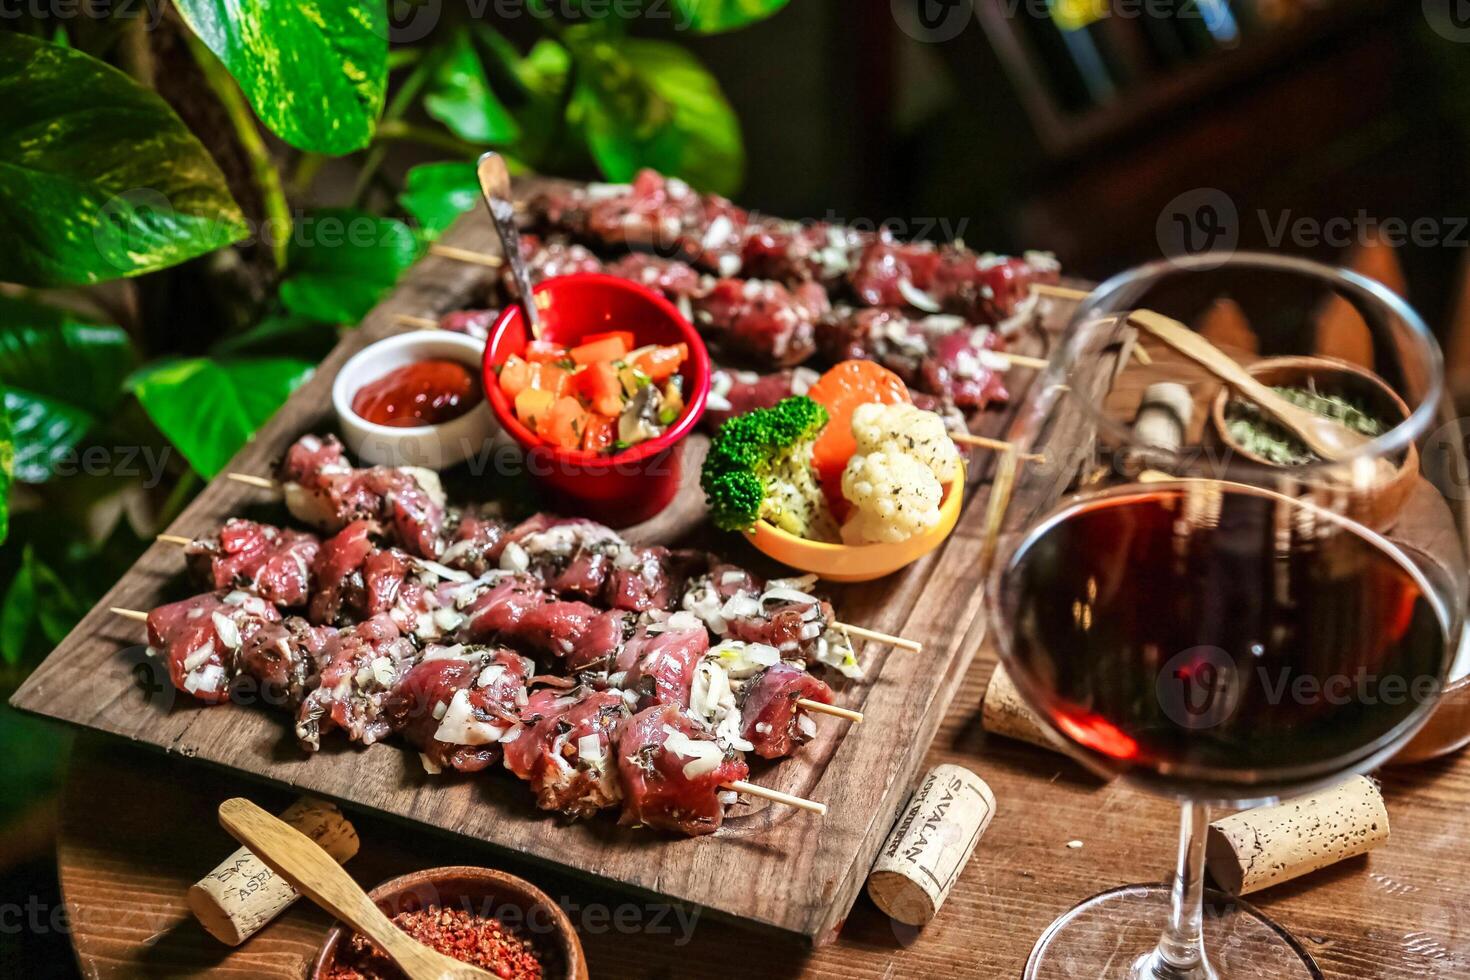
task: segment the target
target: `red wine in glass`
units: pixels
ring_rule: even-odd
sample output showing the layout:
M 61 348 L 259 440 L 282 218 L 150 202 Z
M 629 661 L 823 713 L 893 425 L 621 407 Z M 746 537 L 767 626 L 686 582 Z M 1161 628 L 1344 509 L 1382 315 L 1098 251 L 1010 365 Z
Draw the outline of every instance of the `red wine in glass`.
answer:
M 1449 652 L 1445 616 L 1421 571 L 1403 551 L 1372 531 L 1289 497 L 1241 485 L 1191 481 L 1081 501 L 1040 524 L 1011 554 L 1002 582 L 1012 630 L 1012 667 L 1035 704 L 1093 765 L 1148 785 L 1153 791 L 1196 800 L 1245 801 L 1332 780 L 1402 738 L 1436 696 Z

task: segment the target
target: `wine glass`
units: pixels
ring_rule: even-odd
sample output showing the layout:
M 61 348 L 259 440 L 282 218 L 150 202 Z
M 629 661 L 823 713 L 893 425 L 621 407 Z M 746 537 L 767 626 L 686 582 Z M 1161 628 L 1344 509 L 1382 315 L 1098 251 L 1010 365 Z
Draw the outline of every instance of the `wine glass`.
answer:
M 1089 899 L 1059 918 L 1036 943 L 1025 976 L 1159 980 L 1320 977 L 1310 957 L 1292 938 L 1243 901 L 1212 893 L 1208 918 L 1202 901 L 1209 806 L 1247 807 L 1319 789 L 1383 763 L 1413 735 L 1434 705 L 1461 622 L 1466 574 L 1455 501 L 1419 474 L 1417 446 L 1436 425 L 1443 394 L 1441 353 L 1419 316 L 1383 285 L 1351 272 L 1277 254 L 1206 254 L 1156 262 L 1110 278 L 1083 301 L 1018 418 L 992 490 L 1002 521 L 987 555 L 989 603 L 1005 669 L 1036 714 L 1076 758 L 1097 771 L 1183 802 L 1177 867 L 1169 884 L 1125 886 Z M 1230 372 L 1192 349 L 1202 337 L 1294 403 L 1340 420 L 1324 458 L 1280 418 L 1219 379 Z M 1187 327 L 1182 337 L 1140 326 L 1146 308 Z M 1348 362 L 1321 355 L 1324 348 L 1349 354 Z

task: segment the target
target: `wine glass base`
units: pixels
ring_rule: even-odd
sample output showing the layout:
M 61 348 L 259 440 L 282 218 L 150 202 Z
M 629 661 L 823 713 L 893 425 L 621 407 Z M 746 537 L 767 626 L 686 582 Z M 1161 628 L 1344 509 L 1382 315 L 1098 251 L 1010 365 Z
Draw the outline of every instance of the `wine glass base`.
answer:
M 1170 889 L 1161 885 L 1130 885 L 1108 891 L 1082 902 L 1055 921 L 1039 939 L 1025 968 L 1025 980 L 1262 980 L 1322 980 L 1322 974 L 1308 953 L 1287 933 L 1250 904 L 1221 892 L 1206 890 L 1204 905 L 1204 936 L 1207 963 L 1181 971 L 1155 961 L 1154 952 L 1170 909 Z

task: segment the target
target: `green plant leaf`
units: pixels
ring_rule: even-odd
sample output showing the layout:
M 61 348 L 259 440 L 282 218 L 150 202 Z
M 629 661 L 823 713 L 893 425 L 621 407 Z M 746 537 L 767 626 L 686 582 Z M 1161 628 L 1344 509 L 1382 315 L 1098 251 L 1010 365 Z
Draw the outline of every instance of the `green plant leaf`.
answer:
M 0 296 L 0 385 L 14 443 L 14 477 L 22 482 L 39 483 L 51 478 L 57 464 L 68 456 L 98 421 L 113 411 L 123 395 L 122 383 L 137 361 L 128 335 L 118 327 L 78 322 L 58 309 Z
M 701 33 L 716 33 L 740 28 L 771 16 L 785 7 L 790 0 L 673 0 L 674 6 L 682 16 L 684 24 Z
M 209 353 L 216 357 L 246 353 L 297 356 L 309 360 L 319 360 L 328 354 L 339 338 L 338 330 L 333 324 L 291 313 L 286 313 L 266 317 L 242 332 L 228 335 L 211 346 Z
M 687 50 L 666 42 L 625 38 L 602 38 L 568 31 L 579 68 L 576 102 L 582 113 L 588 145 L 602 172 L 613 181 L 629 180 L 640 167 L 651 167 L 668 175 L 682 177 L 700 189 L 732 194 L 743 180 L 744 154 L 738 120 L 715 79 Z
M 177 0 L 177 8 L 191 28 L 227 68 L 262 122 L 285 141 L 303 150 L 339 155 L 363 148 L 370 140 L 383 106 L 387 83 L 388 19 L 384 3 L 338 0 Z
M 463 140 L 478 143 L 512 143 L 520 136 L 520 126 L 492 90 L 479 56 L 469 34 L 460 30 L 449 44 L 449 49 L 438 65 L 423 101 L 425 110 Z
M 566 47 L 555 41 L 543 39 L 534 44 L 517 66 L 517 74 L 524 86 L 530 91 L 549 96 L 558 95 L 565 84 L 571 64 L 571 57 Z
M 27 543 L 20 564 L 0 604 L 0 660 L 13 667 L 25 660 L 29 647 L 32 652 L 46 650 L 59 642 L 80 618 L 87 608 L 63 582 L 56 572 L 39 560 L 31 546 Z
M 410 229 L 402 222 L 348 209 L 330 209 L 313 212 L 297 223 L 288 251 L 286 277 L 280 287 L 280 298 L 287 309 L 293 313 L 332 323 L 357 324 L 418 256 L 420 245 Z
M 52 45 L 12 32 L 0 31 L 0 255 L 6 257 L 0 277 L 29 285 L 87 284 L 166 268 L 240 240 L 248 233 L 244 219 L 211 155 L 162 99 L 110 66 L 76 50 Z
M 142 368 L 128 382 L 152 421 L 202 477 L 213 479 L 254 432 L 282 405 L 291 392 L 309 376 L 313 366 L 308 362 L 283 358 L 254 358 L 220 359 L 199 358 L 167 361 Z
M 398 195 L 398 202 L 419 224 L 420 234 L 429 239 L 436 238 L 451 226 L 460 215 L 476 206 L 481 197 L 474 164 L 457 162 L 419 164 L 408 171 L 403 191 Z
M 9 532 L 9 513 L 10 493 L 13 479 L 12 475 L 14 451 L 14 446 L 8 413 L 0 412 L 0 544 L 4 544 Z

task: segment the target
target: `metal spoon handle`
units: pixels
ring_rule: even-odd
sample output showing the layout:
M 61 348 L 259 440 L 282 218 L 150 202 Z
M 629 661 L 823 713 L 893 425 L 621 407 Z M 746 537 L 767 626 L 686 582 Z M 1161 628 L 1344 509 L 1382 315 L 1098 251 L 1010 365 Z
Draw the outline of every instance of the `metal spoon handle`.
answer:
M 521 254 L 520 241 L 511 194 L 509 173 L 503 157 L 490 150 L 478 159 L 477 174 L 483 197 L 501 242 L 505 259 L 512 273 L 532 338 L 539 339 L 541 335 L 541 325 L 527 268 Z

